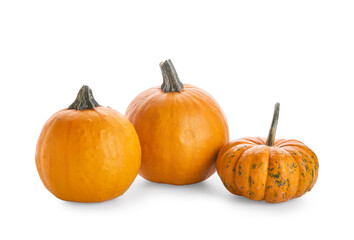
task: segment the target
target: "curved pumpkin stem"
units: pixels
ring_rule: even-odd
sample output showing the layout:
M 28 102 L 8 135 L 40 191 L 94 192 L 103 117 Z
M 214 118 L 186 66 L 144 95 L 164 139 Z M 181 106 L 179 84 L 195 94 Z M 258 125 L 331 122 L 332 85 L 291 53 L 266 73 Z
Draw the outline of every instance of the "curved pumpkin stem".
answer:
M 274 146 L 275 141 L 275 137 L 278 123 L 279 115 L 279 113 L 280 103 L 276 103 L 275 106 L 273 118 L 269 132 L 266 142 L 266 145 L 272 147 L 270 146 Z
M 87 85 L 84 85 L 80 90 L 75 101 L 70 105 L 68 109 L 83 110 L 93 109 L 96 107 L 100 106 L 96 101 L 93 96 L 92 91 Z
M 182 82 L 180 81 L 177 73 L 175 69 L 171 60 L 169 59 L 165 61 L 160 63 L 160 66 L 163 77 L 163 83 L 161 86 L 162 91 L 166 93 L 173 92 L 181 92 L 184 86 Z

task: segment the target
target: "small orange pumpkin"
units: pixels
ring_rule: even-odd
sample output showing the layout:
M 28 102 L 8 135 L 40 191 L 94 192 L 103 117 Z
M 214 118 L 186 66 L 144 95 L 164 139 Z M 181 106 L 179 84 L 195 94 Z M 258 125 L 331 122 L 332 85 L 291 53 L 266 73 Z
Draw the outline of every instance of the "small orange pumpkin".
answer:
M 312 189 L 317 179 L 319 166 L 317 157 L 313 151 L 300 141 L 283 139 L 275 140 L 275 136 L 279 113 L 279 103 L 276 103 L 275 109 L 272 123 L 267 140 L 260 137 L 251 137 L 238 139 L 229 143 L 221 149 L 218 155 L 217 166 L 217 171 L 225 187 L 233 194 L 240 195 L 253 200 L 259 201 L 264 200 L 271 203 L 283 202 L 293 198 L 299 197 Z
M 111 108 L 100 106 L 95 100 L 89 87 L 83 86 L 79 92 L 76 100 L 70 107 L 54 114 L 45 124 L 38 140 L 36 152 L 36 163 L 39 174 L 46 188 L 57 197 L 63 200 L 79 202 L 99 202 L 112 199 L 123 194 L 129 187 L 137 176 L 141 162 L 141 151 L 138 136 L 133 126 L 126 117 Z
M 215 172 L 215 164 L 218 152 L 222 146 L 228 142 L 229 137 L 226 119 L 221 109 L 214 99 L 205 91 L 191 85 L 183 85 L 179 78 L 170 59 L 160 64 L 163 77 L 163 83 L 161 87 L 154 87 L 143 92 L 134 99 L 128 107 L 126 115 L 135 127 L 139 137 L 142 149 L 142 164 L 139 174 L 146 179 L 154 182 L 180 185 L 196 183 L 205 180 Z

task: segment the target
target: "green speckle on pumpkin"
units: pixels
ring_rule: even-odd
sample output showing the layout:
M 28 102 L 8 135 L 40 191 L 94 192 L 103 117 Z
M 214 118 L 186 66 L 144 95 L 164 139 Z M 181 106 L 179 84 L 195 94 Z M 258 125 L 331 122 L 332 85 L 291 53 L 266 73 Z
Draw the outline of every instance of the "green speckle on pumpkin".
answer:
M 270 177 L 278 179 L 280 177 L 280 173 L 279 170 L 276 174 L 268 173 Z
M 275 180 L 275 181 L 278 185 L 278 187 L 284 186 L 286 183 L 286 181 L 279 180 Z
M 253 182 L 251 176 L 249 176 L 248 180 L 249 186 L 250 188 L 253 183 L 254 185 L 254 180 Z

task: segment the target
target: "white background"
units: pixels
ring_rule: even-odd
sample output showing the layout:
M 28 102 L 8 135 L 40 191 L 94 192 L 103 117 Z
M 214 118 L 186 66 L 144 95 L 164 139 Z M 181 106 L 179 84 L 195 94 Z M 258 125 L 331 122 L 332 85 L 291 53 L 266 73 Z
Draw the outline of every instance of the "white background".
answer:
M 332 239 L 353 239 L 353 171 L 354 167 L 353 146 L 354 13 L 354 1 L 283 1 L 165 1 L 76 1 L 32 1 L 0 0 L 0 101 L 1 105 L 0 130 L 1 159 L 0 172 L 0 192 L 0 239 L 250 239 L 318 239 L 323 236 Z M 277 136 L 283 138 L 294 138 L 304 142 L 316 152 L 320 164 L 318 181 L 313 190 L 300 198 L 280 204 L 256 202 L 231 194 L 224 188 L 216 173 L 203 183 L 186 186 L 175 186 L 152 183 L 138 177 L 129 190 L 120 198 L 99 204 L 70 203 L 57 199 L 45 189 L 36 171 L 34 156 L 37 139 L 44 123 L 53 113 L 70 105 L 83 84 L 90 85 L 98 102 L 124 113 L 130 101 L 144 89 L 162 84 L 159 62 L 168 58 L 172 59 L 182 81 L 201 87 L 213 95 L 223 109 L 228 119 L 231 139 L 249 136 L 266 136 L 270 124 L 274 103 L 279 100 L 281 107 Z

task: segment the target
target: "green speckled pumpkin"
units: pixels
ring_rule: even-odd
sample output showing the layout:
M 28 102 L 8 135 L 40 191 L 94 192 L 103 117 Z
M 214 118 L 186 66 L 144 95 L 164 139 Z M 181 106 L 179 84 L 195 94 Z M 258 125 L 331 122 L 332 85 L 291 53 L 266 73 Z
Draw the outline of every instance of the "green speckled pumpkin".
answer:
M 230 142 L 219 151 L 217 162 L 217 171 L 226 188 L 233 194 L 240 195 L 250 199 L 258 201 L 265 200 L 266 202 L 275 203 L 282 202 L 299 197 L 311 190 L 317 180 L 319 167 L 318 160 L 314 152 L 303 143 L 296 140 L 275 139 L 275 134 L 278 121 L 279 111 L 279 103 L 276 103 L 274 115 L 268 138 L 254 137 L 243 138 Z

